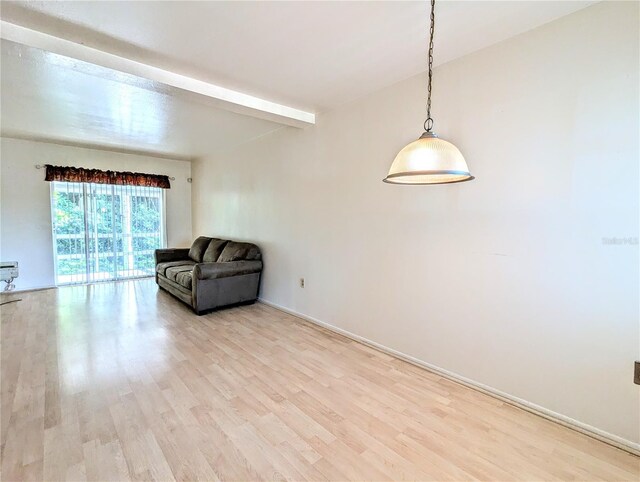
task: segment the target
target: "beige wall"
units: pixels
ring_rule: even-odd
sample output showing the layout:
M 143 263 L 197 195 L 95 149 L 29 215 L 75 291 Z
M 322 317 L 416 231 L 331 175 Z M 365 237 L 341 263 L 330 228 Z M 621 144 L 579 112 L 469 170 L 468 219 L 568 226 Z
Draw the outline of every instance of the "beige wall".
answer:
M 421 133 L 426 76 L 415 77 L 319 117 L 317 126 L 303 130 L 285 128 L 235 149 L 193 163 L 194 235 L 208 234 L 255 241 L 264 249 L 265 269 L 261 296 L 266 300 L 330 324 L 626 440 L 640 442 L 639 387 L 632 383 L 634 359 L 640 359 L 638 244 L 606 245 L 602 239 L 638 237 L 638 114 L 638 3 L 602 3 L 437 68 L 434 87 L 435 131 L 461 148 L 477 181 L 453 186 L 391 186 L 381 182 L 398 150 Z M 306 288 L 299 288 L 299 277 L 306 278 Z
M 170 246 L 189 246 L 191 241 L 191 185 L 186 180 L 191 174 L 191 163 L 150 157 L 22 140 L 2 138 L 0 142 L 0 256 L 3 261 L 19 261 L 20 277 L 15 281 L 16 289 L 27 289 L 51 286 L 55 284 L 54 276 L 49 183 L 44 182 L 44 170 L 35 169 L 36 164 L 74 165 L 80 167 L 145 172 L 169 175 L 176 178 L 166 196 L 166 213 L 167 241 Z

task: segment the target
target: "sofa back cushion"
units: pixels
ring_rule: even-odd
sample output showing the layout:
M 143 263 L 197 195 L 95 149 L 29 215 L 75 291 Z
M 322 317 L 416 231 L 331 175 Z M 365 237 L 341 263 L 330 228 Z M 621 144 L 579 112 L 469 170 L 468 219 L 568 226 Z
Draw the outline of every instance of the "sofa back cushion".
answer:
M 193 243 L 189 251 L 189 258 L 190 258 L 197 263 L 202 263 L 204 254 L 212 238 L 201 236 L 196 239 Z
M 216 262 L 220 256 L 224 248 L 228 242 L 228 240 L 213 238 L 210 242 L 203 256 L 202 262 L 207 263 L 212 262 Z
M 243 260 L 261 260 L 261 254 L 259 249 L 255 244 L 229 241 L 224 248 L 217 261 L 220 262 L 229 262 Z

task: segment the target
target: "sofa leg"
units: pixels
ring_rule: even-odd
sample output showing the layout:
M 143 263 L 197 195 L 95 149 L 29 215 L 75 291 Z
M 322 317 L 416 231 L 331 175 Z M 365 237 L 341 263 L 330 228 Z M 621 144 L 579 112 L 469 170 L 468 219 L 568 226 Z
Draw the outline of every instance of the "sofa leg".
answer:
M 193 312 L 198 316 L 201 316 L 206 313 L 206 310 L 198 310 L 197 308 L 193 307 L 192 308 Z

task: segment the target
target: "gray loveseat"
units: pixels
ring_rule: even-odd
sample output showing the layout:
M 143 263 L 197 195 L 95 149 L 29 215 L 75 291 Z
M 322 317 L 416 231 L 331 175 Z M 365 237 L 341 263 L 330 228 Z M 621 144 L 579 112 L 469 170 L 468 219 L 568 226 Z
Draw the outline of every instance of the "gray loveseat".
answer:
M 189 305 L 197 315 L 222 306 L 256 301 L 262 269 L 261 254 L 259 248 L 253 244 L 206 237 L 200 237 L 195 240 L 190 248 L 159 249 L 155 251 L 156 273 L 156 281 L 159 286 Z

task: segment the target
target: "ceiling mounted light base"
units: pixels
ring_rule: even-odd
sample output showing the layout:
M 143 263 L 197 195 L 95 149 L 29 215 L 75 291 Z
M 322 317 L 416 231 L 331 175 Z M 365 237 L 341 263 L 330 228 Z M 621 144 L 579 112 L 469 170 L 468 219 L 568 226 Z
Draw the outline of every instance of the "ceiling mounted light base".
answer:
M 427 131 L 417 140 L 404 147 L 398 154 L 394 160 L 387 176 L 383 181 L 387 183 L 410 185 L 445 184 L 468 181 L 474 179 L 470 173 L 465 160 L 460 151 L 452 144 L 440 138 L 433 132 Z

